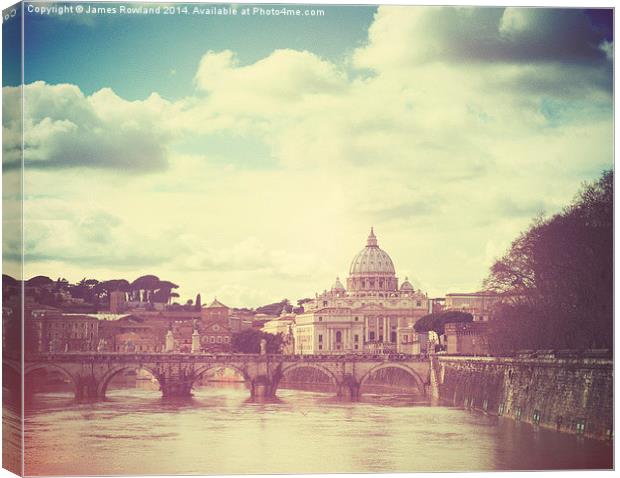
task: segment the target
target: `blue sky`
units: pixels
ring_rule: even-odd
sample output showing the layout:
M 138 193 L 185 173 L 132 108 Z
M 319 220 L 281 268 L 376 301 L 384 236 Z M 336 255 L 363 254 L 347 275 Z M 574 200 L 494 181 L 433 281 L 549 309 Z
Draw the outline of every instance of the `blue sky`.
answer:
M 153 274 L 180 284 L 182 298 L 215 296 L 231 306 L 254 306 L 286 298 L 294 301 L 330 286 L 336 277 L 346 278 L 350 260 L 364 245 L 370 226 L 374 226 L 381 246 L 393 257 L 399 279 L 409 278 L 416 288 L 435 296 L 478 289 L 490 266 L 537 214 L 553 214 L 569 203 L 582 185 L 613 166 L 613 39 L 611 35 L 611 10 L 358 6 L 325 8 L 325 17 L 121 16 L 27 16 L 24 91 L 26 276 L 41 274 L 77 281 L 86 276 L 103 280 Z M 21 145 L 18 76 L 4 75 L 4 133 L 5 201 L 13 201 L 5 182 L 15 179 Z M 5 245 L 5 257 L 17 257 L 14 244 Z
M 236 52 L 242 65 L 252 63 L 280 48 L 307 50 L 332 61 L 340 61 L 364 40 L 377 7 L 365 6 L 325 6 L 326 15 L 322 17 L 272 17 L 152 15 L 96 16 L 82 21 L 82 17 L 44 16 L 32 13 L 26 15 L 25 72 L 26 83 L 41 80 L 51 83 L 70 83 L 79 85 L 84 93 L 89 94 L 104 87 L 109 87 L 126 99 L 144 99 L 154 90 L 167 99 L 177 99 L 187 95 L 192 89 L 192 79 L 202 55 L 208 50 L 218 51 L 228 49 Z

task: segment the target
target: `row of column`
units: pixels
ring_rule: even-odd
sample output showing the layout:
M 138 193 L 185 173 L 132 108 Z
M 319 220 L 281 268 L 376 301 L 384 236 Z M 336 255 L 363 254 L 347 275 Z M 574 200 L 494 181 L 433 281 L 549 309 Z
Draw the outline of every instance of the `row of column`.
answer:
M 383 323 L 383 338 L 382 342 L 391 342 L 391 321 L 389 317 L 375 317 L 373 318 L 365 317 L 364 320 L 365 338 L 365 342 L 370 342 L 370 325 L 371 321 L 374 322 L 375 337 L 375 341 L 379 341 L 379 330 L 381 322 Z
M 341 333 L 341 341 L 339 342 L 341 345 L 341 350 L 345 350 L 345 344 L 353 343 L 353 339 L 351 330 L 347 328 L 340 329 L 332 328 L 327 329 L 326 337 L 324 337 L 323 346 L 327 345 L 328 347 L 324 350 L 336 350 L 337 338 L 337 332 L 340 331 Z

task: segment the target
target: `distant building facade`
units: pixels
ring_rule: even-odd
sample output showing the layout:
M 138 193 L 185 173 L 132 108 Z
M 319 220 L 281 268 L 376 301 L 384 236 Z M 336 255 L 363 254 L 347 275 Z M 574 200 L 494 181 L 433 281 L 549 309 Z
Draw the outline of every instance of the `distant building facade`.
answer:
M 481 355 L 489 355 L 488 326 L 490 325 L 485 321 L 477 321 L 479 322 L 459 323 L 450 323 L 445 325 L 445 330 L 446 350 L 448 354 Z
M 128 306 L 126 298 L 126 292 L 122 291 L 111 291 L 109 297 L 110 302 L 109 306 L 110 312 L 114 314 L 126 312 Z
M 202 317 L 199 329 L 201 347 L 203 351 L 214 352 L 225 352 L 230 350 L 231 346 L 233 332 L 232 331 L 230 319 L 230 308 L 220 302 L 215 298 L 213 302 L 208 306 L 202 309 L 201 315 Z
M 484 322 L 489 320 L 494 307 L 500 300 L 500 296 L 492 292 L 476 292 L 472 293 L 450 293 L 446 295 L 444 309 L 465 312 L 472 314 L 474 322 Z
M 99 322 L 95 317 L 79 314 L 64 314 L 52 311 L 42 313 L 36 310 L 25 312 L 30 318 L 33 327 L 39 352 L 73 352 L 96 351 L 99 335 Z
M 304 304 L 304 312 L 297 315 L 294 330 L 295 354 L 345 353 L 407 353 L 418 339 L 412 325 L 429 311 L 429 296 L 414 288 L 407 278 L 399 287 L 393 263 L 389 255 L 380 248 L 372 228 L 366 246 L 352 259 L 347 280 L 347 289 L 337 277 L 332 287 Z

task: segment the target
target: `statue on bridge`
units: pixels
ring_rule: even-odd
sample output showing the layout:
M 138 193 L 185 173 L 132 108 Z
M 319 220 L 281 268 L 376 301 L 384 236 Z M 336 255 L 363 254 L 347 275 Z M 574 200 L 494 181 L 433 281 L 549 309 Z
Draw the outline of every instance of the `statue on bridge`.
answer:
M 192 335 L 191 349 L 191 353 L 200 353 L 201 349 L 200 344 L 200 336 L 197 328 L 194 328 Z
M 265 355 L 266 353 L 266 347 L 267 343 L 266 339 L 262 338 L 260 341 L 260 353 L 261 355 Z
M 175 342 L 173 334 L 172 329 L 169 329 L 166 335 L 165 340 L 165 352 L 169 353 L 174 351 L 175 346 Z
M 107 345 L 105 339 L 101 338 L 98 343 L 97 348 L 97 352 L 101 352 L 105 351 Z

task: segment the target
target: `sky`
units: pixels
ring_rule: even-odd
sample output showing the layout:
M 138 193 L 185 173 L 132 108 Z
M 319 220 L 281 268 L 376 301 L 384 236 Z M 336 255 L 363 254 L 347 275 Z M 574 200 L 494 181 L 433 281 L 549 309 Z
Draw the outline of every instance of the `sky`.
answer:
M 364 246 L 371 226 L 395 264 L 397 276 L 432 296 L 478 290 L 490 267 L 538 214 L 556 214 L 573 199 L 584 181 L 593 181 L 613 165 L 612 10 L 363 6 L 321 6 L 324 16 L 52 14 L 26 13 L 24 81 L 24 196 L 25 276 L 112 279 L 152 274 L 179 284 L 181 298 L 215 297 L 230 306 L 251 307 L 287 298 L 294 302 L 330 287 L 338 275 L 344 282 L 352 258 Z M 3 128 L 5 228 L 20 197 L 8 184 L 19 177 L 20 143 L 19 98 L 21 75 L 6 73 L 12 57 L 5 52 Z M 16 241 L 5 241 L 6 271 L 16 266 L 20 251 Z

